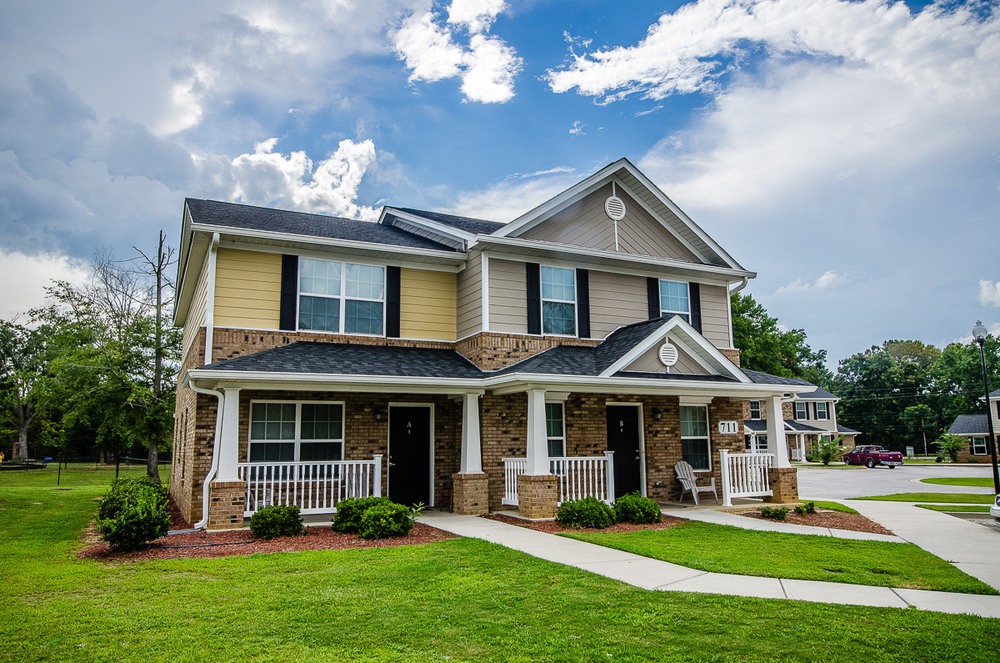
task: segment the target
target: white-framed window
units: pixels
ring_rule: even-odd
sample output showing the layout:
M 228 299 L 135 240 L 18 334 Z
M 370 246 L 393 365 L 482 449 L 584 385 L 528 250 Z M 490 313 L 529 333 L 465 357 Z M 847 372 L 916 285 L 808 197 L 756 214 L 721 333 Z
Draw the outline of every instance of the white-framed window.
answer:
M 384 335 L 385 285 L 385 268 L 381 266 L 336 262 L 301 258 L 299 262 L 299 295 L 298 328 L 302 330 L 313 330 L 352 334 Z
M 575 336 L 577 332 L 576 327 L 576 319 L 575 270 L 570 269 L 541 266 L 540 271 L 542 311 L 542 330 L 544 334 Z
M 249 448 L 249 462 L 285 462 L 341 460 L 343 455 L 344 423 L 344 404 L 339 402 L 294 402 L 252 401 L 250 413 Z
M 660 311 L 661 315 L 672 314 L 680 315 L 686 321 L 690 322 L 689 288 L 687 282 L 676 282 L 665 280 L 659 280 L 660 296 Z
M 829 404 L 826 402 L 818 402 L 815 404 L 816 410 L 816 420 L 829 420 Z
M 680 421 L 682 449 L 682 459 L 687 462 L 696 470 L 710 470 L 710 451 L 707 406 L 680 406 Z
M 804 402 L 796 402 L 794 405 L 794 420 L 809 420 L 808 411 L 808 403 Z
M 562 402 L 546 402 L 545 405 L 548 454 L 550 458 L 557 457 L 565 457 L 565 428 L 564 405 Z
M 986 437 L 972 437 L 971 439 L 972 455 L 987 455 Z
M 750 401 L 750 420 L 761 420 L 762 416 L 762 410 L 760 401 Z
M 750 453 L 767 453 L 767 435 L 759 435 L 753 436 L 749 435 L 745 435 L 745 450 Z

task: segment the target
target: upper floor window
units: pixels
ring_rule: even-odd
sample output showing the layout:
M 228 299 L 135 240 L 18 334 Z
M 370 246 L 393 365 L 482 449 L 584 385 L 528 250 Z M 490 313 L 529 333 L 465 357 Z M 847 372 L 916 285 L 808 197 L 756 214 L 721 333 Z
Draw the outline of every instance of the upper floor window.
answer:
M 344 433 L 343 403 L 252 402 L 251 407 L 249 441 L 249 462 L 284 462 L 340 460 Z
M 690 314 L 688 287 L 688 283 L 660 280 L 660 311 L 661 315 L 672 314 L 680 315 L 686 321 L 690 322 Z
M 299 329 L 327 331 L 341 333 L 382 335 L 384 331 L 385 267 L 315 260 L 302 258 L 299 267 Z
M 761 401 L 750 401 L 750 416 L 751 420 L 759 420 L 762 418 Z
M 815 406 L 816 408 L 816 420 L 827 420 L 830 418 L 829 411 L 829 407 L 828 403 L 824 402 L 817 402 Z
M 680 406 L 680 428 L 682 447 L 682 459 L 690 464 L 694 470 L 709 470 L 709 436 L 707 412 L 707 406 Z
M 794 420 L 808 420 L 808 403 L 802 402 L 795 402 L 794 407 Z
M 542 313 L 542 329 L 544 334 L 576 335 L 576 313 L 575 270 L 568 269 L 540 266 Z

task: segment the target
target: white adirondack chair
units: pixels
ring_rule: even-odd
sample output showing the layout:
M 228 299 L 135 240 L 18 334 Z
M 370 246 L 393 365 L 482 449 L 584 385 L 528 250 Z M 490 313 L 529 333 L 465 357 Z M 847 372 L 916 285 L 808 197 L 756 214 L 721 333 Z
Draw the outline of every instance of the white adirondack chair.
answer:
M 690 464 L 685 461 L 681 461 L 675 464 L 674 469 L 675 474 L 682 485 L 681 500 L 686 492 L 690 492 L 696 505 L 700 504 L 699 503 L 698 493 L 703 493 L 712 492 L 717 505 L 719 502 L 715 486 L 715 478 L 711 477 L 711 482 L 709 486 L 700 487 L 696 485 L 696 478 Z

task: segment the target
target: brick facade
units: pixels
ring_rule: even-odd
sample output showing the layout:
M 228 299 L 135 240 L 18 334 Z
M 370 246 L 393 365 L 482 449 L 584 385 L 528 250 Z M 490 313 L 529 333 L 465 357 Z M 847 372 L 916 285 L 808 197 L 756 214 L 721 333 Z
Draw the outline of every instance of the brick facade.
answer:
M 207 525 L 207 530 L 217 530 L 238 529 L 243 527 L 244 521 L 246 482 L 240 481 L 213 481 L 210 486 L 210 500 L 209 519 Z
M 764 501 L 772 503 L 793 503 L 798 502 L 797 477 L 797 472 L 796 468 L 771 468 L 769 475 L 770 487 L 773 492 L 773 496 L 765 497 Z
M 484 370 L 496 370 L 513 364 L 558 345 L 593 347 L 600 343 L 601 339 L 575 339 L 562 337 L 536 336 L 483 332 L 458 341 L 454 346 L 455 350 Z
M 534 520 L 555 518 L 557 512 L 558 490 L 558 481 L 554 475 L 523 475 L 518 478 L 518 512 L 521 517 Z
M 459 474 L 452 474 L 453 486 L 452 490 L 451 511 L 459 515 L 482 515 L 489 512 L 488 483 L 488 477 L 485 473 L 473 474 Z

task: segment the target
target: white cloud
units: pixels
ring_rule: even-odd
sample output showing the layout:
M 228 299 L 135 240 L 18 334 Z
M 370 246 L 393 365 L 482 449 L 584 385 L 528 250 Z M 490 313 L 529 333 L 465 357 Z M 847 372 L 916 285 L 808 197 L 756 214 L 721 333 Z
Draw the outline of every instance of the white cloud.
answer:
M 579 121 L 574 121 L 573 126 L 569 130 L 570 135 L 585 135 L 583 128 L 587 125 L 578 120 Z
M 993 336 L 995 338 L 1000 338 L 1000 322 L 986 325 L 988 329 L 988 334 Z M 967 345 L 975 341 L 973 336 L 971 333 L 966 336 L 954 339 L 954 342 Z
M 840 285 L 845 281 L 845 277 L 840 275 L 833 271 L 828 270 L 823 274 L 812 282 L 799 278 L 794 281 L 780 287 L 773 294 L 792 293 L 804 292 L 812 290 L 825 290 Z
M 991 305 L 1000 307 L 1000 282 L 995 283 L 987 280 L 979 280 L 980 289 L 979 298 L 980 303 L 984 305 Z
M 63 280 L 79 286 L 85 284 L 90 276 L 90 270 L 85 264 L 62 255 L 44 253 L 32 256 L 16 251 L 6 251 L 0 247 L 0 282 L 8 284 L 17 284 L 16 288 L 4 288 L 4 293 L 0 300 L 0 319 L 10 320 L 17 316 L 22 325 L 28 322 L 27 310 L 42 306 L 45 302 L 45 287 L 55 280 Z
M 514 79 L 523 67 L 523 60 L 517 56 L 516 51 L 500 38 L 486 35 L 496 17 L 505 7 L 503 0 L 452 0 L 446 24 L 442 24 L 438 15 L 429 11 L 412 14 L 391 37 L 397 55 L 411 72 L 409 78 L 410 83 L 419 81 L 434 82 L 449 78 L 461 78 L 464 100 L 485 103 L 505 103 L 514 97 Z M 470 35 L 468 48 L 454 41 L 456 36 L 449 25 L 464 26 Z
M 508 222 L 518 217 L 561 192 L 576 182 L 578 178 L 574 169 L 561 167 L 526 175 L 521 175 L 503 180 L 486 189 L 460 193 L 451 198 L 456 201 L 450 208 L 441 209 L 445 212 L 501 222 Z

